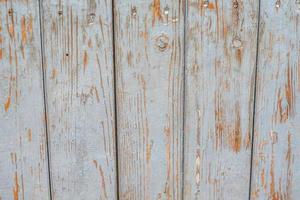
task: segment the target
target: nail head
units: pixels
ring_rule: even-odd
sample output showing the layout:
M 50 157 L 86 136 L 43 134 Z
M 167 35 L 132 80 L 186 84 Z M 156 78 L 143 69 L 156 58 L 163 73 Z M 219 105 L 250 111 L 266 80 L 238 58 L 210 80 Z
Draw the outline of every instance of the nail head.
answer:
M 167 5 L 164 9 L 164 14 L 167 15 L 169 14 L 169 7 Z
M 87 18 L 88 24 L 93 24 L 94 21 L 96 16 L 94 13 L 92 13 L 88 15 L 88 20 Z
M 206 0 L 203 2 L 203 7 L 207 8 L 209 6 L 209 2 L 210 1 Z
M 131 8 L 131 14 L 134 18 L 137 14 L 137 8 L 135 6 Z
M 240 48 L 242 45 L 242 41 L 238 38 L 234 38 L 232 44 L 234 48 Z

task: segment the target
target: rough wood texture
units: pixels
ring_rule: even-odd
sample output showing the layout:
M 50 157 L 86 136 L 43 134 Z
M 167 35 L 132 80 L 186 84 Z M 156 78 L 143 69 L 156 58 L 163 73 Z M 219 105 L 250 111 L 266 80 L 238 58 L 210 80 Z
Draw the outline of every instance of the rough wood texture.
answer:
M 41 59 L 39 15 L 39 8 L 37 0 L 30 0 L 26 1 L 16 0 L 0 1 L 0 106 L 0 200 L 12 199 L 16 200 L 21 199 L 44 200 L 49 199 L 47 156 L 44 105 L 43 98 L 42 64 Z
M 206 5 L 205 1 L 188 0 L 188 9 L 186 39 L 186 73 L 185 130 L 184 194 L 185 199 L 213 199 L 244 200 L 248 198 L 250 180 L 251 140 L 254 84 L 258 14 L 258 0 L 242 1 L 209 1 Z
M 136 200 L 145 199 L 180 199 L 182 183 L 182 144 L 183 94 L 183 20 L 183 6 L 182 1 L 169 0 L 165 1 L 153 0 L 137 0 L 131 1 L 115 0 L 115 40 L 116 54 L 117 100 L 118 138 L 120 199 Z
M 112 2 L 108 0 L 84 0 L 80 1 L 72 0 L 42 0 L 43 18 L 43 31 L 44 53 L 46 72 L 47 103 L 50 151 L 50 156 L 53 199 L 63 200 L 72 199 L 116 199 L 116 173 L 115 140 L 114 101 L 113 71 L 112 26 Z
M 258 199 L 263 200 L 267 199 L 278 200 L 283 200 L 298 199 L 300 195 L 300 175 L 299 171 L 300 161 L 300 112 L 300 49 L 300 1 L 298 5 L 293 1 L 282 1 L 276 6 L 276 1 L 261 1 L 261 17 L 259 43 L 257 86 L 255 124 L 254 151 L 252 188 L 252 199 Z

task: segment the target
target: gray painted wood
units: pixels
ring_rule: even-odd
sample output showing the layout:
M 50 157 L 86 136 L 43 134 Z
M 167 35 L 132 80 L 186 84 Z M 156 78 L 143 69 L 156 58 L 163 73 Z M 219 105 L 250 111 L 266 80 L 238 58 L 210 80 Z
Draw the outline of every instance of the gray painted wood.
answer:
M 135 0 L 131 1 L 115 0 L 115 19 L 116 81 L 118 132 L 119 183 L 120 199 L 136 200 L 145 199 L 181 199 L 182 176 L 183 100 L 183 29 L 183 1 L 168 0 L 164 1 L 154 0 Z
M 256 45 L 258 21 L 258 0 L 242 1 L 208 1 L 207 5 L 205 1 L 189 0 L 187 7 L 186 53 L 185 126 L 184 182 L 184 199 L 210 199 L 247 200 L 249 195 L 251 150 L 251 140 L 253 109 Z
M 299 94 L 300 90 L 300 52 L 299 39 L 300 1 L 261 1 L 259 46 L 256 52 L 259 8 L 259 0 L 205 1 L 187 0 L 186 26 L 183 18 L 185 7 L 183 0 L 134 0 L 130 1 L 114 0 L 114 8 L 111 0 L 41 0 L 42 28 L 40 24 L 38 0 L 0 0 L 0 200 L 13 199 L 49 200 L 50 192 L 47 151 L 46 122 L 48 130 L 52 199 L 62 200 L 77 199 L 117 199 L 118 194 L 121 200 L 162 199 L 214 199 L 235 200 L 254 199 L 262 200 L 297 199 L 300 185 L 300 138 Z M 253 118 L 255 123 L 254 133 L 252 184 L 250 180 L 251 149 Z M 115 46 L 116 87 L 114 89 L 113 41 Z M 46 102 L 44 102 L 42 64 L 44 64 Z M 116 153 L 118 149 L 119 179 L 117 183 Z M 255 85 L 256 89 L 255 116 L 253 112 Z M 117 122 L 118 148 L 116 144 L 115 127 Z M 184 27 L 186 27 L 186 44 L 184 44 Z M 115 21 L 111 21 L 113 9 Z M 116 26 L 113 34 L 112 22 Z M 116 88 L 116 105 L 114 94 Z M 184 59 L 186 64 L 184 73 Z
M 116 173 L 114 103 L 113 66 L 112 2 L 108 0 L 84 0 L 80 1 L 72 0 L 42 0 L 43 18 L 43 34 L 47 99 L 48 121 L 50 149 L 51 177 L 52 183 L 53 199 L 63 200 L 74 199 L 116 199 Z
M 296 1 L 282 1 L 276 7 L 276 1 L 261 1 L 261 16 L 259 44 L 257 86 L 255 124 L 254 153 L 253 166 L 252 199 L 260 199 L 258 200 L 270 199 L 274 200 L 279 199 L 298 199 L 300 195 L 300 175 L 299 171 L 300 161 L 300 101 L 299 102 L 300 93 L 300 3 L 295 4 Z
M 44 105 L 41 52 L 40 43 L 39 8 L 37 0 L 19 1 L 21 0 L 12 0 L 8 1 L 0 1 L 0 106 L 0 200 L 15 199 L 49 200 L 47 156 Z

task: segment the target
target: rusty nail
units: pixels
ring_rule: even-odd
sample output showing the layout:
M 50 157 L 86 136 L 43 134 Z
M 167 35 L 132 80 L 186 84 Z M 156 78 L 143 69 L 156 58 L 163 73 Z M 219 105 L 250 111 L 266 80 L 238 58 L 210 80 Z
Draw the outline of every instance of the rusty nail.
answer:
M 278 8 L 282 5 L 281 4 L 280 0 L 277 0 L 275 4 L 276 8 Z
M 233 6 L 235 9 L 238 8 L 239 4 L 238 5 L 238 1 L 234 1 L 233 4 Z
M 89 19 L 87 19 L 88 23 L 89 24 L 93 24 L 94 21 L 96 16 L 94 13 L 90 13 L 92 14 L 89 14 L 87 18 Z
M 134 5 L 131 9 L 131 13 L 132 17 L 135 17 L 137 14 L 137 9 Z
M 167 5 L 164 9 L 164 14 L 167 15 L 169 14 L 169 7 Z
M 203 7 L 207 8 L 209 4 L 209 2 L 210 1 L 206 0 L 203 2 Z

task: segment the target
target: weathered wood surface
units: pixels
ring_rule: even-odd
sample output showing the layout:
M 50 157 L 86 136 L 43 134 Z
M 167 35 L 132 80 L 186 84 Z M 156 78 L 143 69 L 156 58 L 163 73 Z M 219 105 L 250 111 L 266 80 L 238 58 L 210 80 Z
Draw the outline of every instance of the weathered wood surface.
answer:
M 24 1 L 18 0 L 13 0 L 9 1 L 0 1 L 0 106 L 0 200 L 12 199 L 16 200 L 21 199 L 44 200 L 49 199 L 47 156 L 45 122 L 44 106 L 43 99 L 43 84 L 41 52 L 40 43 L 41 41 L 40 34 L 39 11 L 38 0 L 32 0 Z
M 297 199 L 300 195 L 300 159 L 300 102 L 300 1 L 296 0 L 248 0 L 215 1 L 195 0 L 80 0 L 0 0 L 0 200 L 15 199 L 67 200 L 71 199 L 146 200 L 214 199 L 235 200 L 258 199 L 286 200 Z
M 248 199 L 250 179 L 251 144 L 254 83 L 255 71 L 257 29 L 258 25 L 258 0 L 242 1 L 209 1 L 206 5 L 205 1 L 189 0 L 187 6 L 186 54 L 185 121 L 185 140 L 184 199 L 218 199 L 239 200 Z
M 112 0 L 86 0 L 80 1 L 58 0 L 42 0 L 43 24 L 43 39 L 45 67 L 48 120 L 52 191 L 52 197 L 59 200 L 70 199 L 116 199 L 116 157 L 115 138 L 113 68 L 113 57 Z
M 182 176 L 183 100 L 183 40 L 184 36 L 183 11 L 183 1 L 169 0 L 165 1 L 153 0 L 139 0 L 131 1 L 115 0 L 115 24 L 116 72 L 117 116 L 119 172 L 119 179 L 120 199 L 136 200 L 145 199 L 181 199 Z
M 253 173 L 252 186 L 252 199 L 258 199 L 262 200 L 269 199 L 276 200 L 278 199 L 283 200 L 298 199 L 300 195 L 300 175 L 299 171 L 300 163 L 300 103 L 300 23 L 300 3 L 296 4 L 297 1 L 280 1 L 276 6 L 276 1 L 261 1 L 261 9 L 258 60 L 257 88 L 256 103 L 254 145 Z

